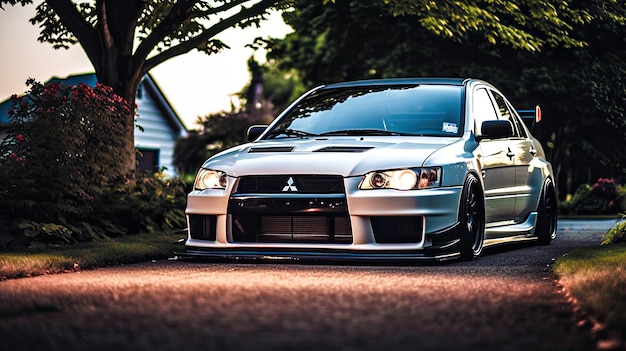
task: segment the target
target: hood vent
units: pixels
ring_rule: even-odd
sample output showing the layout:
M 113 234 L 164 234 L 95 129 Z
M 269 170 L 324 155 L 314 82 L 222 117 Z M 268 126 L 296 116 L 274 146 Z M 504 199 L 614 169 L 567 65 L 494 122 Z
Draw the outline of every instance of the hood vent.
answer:
M 357 146 L 331 146 L 329 147 L 325 147 L 317 150 L 314 152 L 333 152 L 354 153 L 363 152 L 371 149 L 374 147 L 368 146 L 363 146 L 365 147 Z
M 296 147 L 290 146 L 280 146 L 278 147 L 253 147 L 249 149 L 248 153 L 256 153 L 275 152 L 291 152 Z

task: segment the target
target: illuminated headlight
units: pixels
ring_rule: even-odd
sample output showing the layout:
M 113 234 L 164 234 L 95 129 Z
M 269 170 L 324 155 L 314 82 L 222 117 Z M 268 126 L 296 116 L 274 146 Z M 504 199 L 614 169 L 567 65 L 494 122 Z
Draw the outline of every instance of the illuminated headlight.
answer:
M 358 189 L 386 189 L 407 190 L 432 188 L 440 186 L 441 178 L 441 168 L 436 167 L 424 168 L 408 169 L 384 171 L 375 171 L 366 174 L 360 184 Z
M 227 185 L 227 175 L 225 172 L 207 169 L 200 169 L 196 177 L 194 184 L 194 190 L 217 189 L 225 189 Z

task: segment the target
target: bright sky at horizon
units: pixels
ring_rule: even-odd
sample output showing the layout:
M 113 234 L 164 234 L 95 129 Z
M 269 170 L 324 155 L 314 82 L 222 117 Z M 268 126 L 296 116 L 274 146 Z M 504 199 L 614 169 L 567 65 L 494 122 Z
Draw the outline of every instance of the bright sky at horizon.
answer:
M 167 61 L 156 67 L 150 72 L 173 107 L 189 129 L 195 129 L 197 119 L 211 113 L 230 109 L 232 99 L 237 100 L 232 96 L 240 91 L 250 80 L 246 62 L 254 54 L 258 61 L 264 59 L 263 52 L 256 53 L 245 45 L 252 42 L 255 37 L 283 37 L 292 30 L 282 20 L 280 14 L 274 12 L 261 28 L 230 29 L 222 33 L 219 38 L 232 48 L 210 56 L 195 50 Z M 76 45 L 67 50 L 54 50 L 50 44 L 37 42 L 39 28 L 28 22 L 35 12 L 35 5 L 28 5 L 24 7 L 5 5 L 4 10 L 0 10 L 0 45 L 3 49 L 3 53 L 0 57 L 0 102 L 15 94 L 21 94 L 27 90 L 25 83 L 28 78 L 33 78 L 40 82 L 44 82 L 55 76 L 63 78 L 72 75 L 95 71 L 81 47 Z

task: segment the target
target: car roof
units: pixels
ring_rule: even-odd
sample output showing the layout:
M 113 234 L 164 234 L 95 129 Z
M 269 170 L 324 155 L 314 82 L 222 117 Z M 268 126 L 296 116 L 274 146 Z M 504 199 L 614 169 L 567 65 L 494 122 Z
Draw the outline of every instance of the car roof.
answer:
M 332 88 L 355 87 L 362 86 L 385 85 L 450 85 L 461 86 L 472 80 L 467 78 L 390 78 L 386 79 L 378 79 L 362 80 L 328 84 L 321 87 L 324 88 Z

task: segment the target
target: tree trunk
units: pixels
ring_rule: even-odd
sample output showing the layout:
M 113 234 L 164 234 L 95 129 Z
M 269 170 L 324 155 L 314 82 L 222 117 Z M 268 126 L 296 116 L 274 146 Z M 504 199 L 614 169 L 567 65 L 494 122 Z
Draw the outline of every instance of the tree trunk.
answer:
M 114 92 L 123 98 L 130 104 L 132 113 L 127 116 L 125 145 L 119 154 L 119 164 L 127 176 L 132 177 L 136 168 L 136 155 L 134 143 L 135 121 L 136 111 L 134 107 L 137 89 L 143 75 L 143 64 L 146 60 L 139 60 L 133 63 L 133 46 L 134 30 L 138 16 L 144 6 L 141 0 L 134 0 L 121 2 L 115 1 L 98 0 L 96 5 L 99 16 L 99 20 L 97 28 L 99 35 L 101 49 L 96 60 L 91 60 L 95 68 L 98 81 L 102 84 L 112 87 Z

